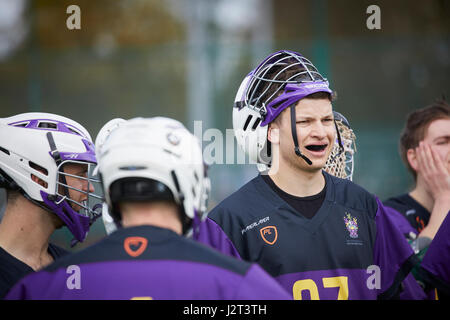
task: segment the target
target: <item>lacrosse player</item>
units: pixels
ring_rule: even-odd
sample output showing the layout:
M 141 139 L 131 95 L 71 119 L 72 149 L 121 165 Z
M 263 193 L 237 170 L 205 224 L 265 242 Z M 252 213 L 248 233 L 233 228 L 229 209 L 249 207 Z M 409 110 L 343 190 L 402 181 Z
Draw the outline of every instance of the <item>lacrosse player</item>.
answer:
M 344 152 L 343 140 L 337 125 L 332 106 L 333 94 L 328 82 L 310 61 L 300 54 L 289 50 L 282 50 L 272 54 L 262 61 L 260 65 L 246 76 L 238 90 L 233 110 L 233 126 L 237 141 L 250 158 L 268 170 L 260 174 L 214 208 L 201 226 L 198 240 L 228 254 L 259 264 L 270 274 L 296 299 L 389 299 L 398 297 L 401 292 L 412 297 L 423 294 L 413 277 L 408 275 L 415 255 L 390 219 L 378 198 L 349 180 L 336 177 L 323 170 L 337 139 L 340 150 Z
M 88 175 L 91 166 L 97 165 L 92 140 L 86 129 L 78 123 L 62 116 L 46 113 L 25 113 L 7 118 L 0 119 L 0 185 L 7 190 L 8 201 L 4 216 L 0 225 L 0 296 L 4 296 L 14 283 L 30 272 L 39 270 L 64 255 L 67 251 L 49 242 L 49 238 L 56 229 L 66 226 L 74 236 L 74 242 L 84 240 L 92 223 L 100 215 L 94 201 L 101 198 L 94 194 L 93 180 Z

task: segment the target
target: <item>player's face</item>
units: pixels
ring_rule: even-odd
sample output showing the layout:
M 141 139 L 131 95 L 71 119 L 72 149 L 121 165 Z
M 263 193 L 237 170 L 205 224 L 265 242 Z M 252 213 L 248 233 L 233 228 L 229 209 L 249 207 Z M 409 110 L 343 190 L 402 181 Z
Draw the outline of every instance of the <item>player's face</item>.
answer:
M 87 180 L 81 178 L 87 178 L 88 174 L 88 165 L 78 164 L 73 164 L 72 163 L 64 165 L 64 172 L 68 175 L 65 175 L 67 183 L 71 188 L 68 188 L 70 198 L 78 203 L 82 203 L 87 200 L 88 196 L 85 192 L 94 193 L 94 188 L 92 184 L 89 184 Z M 75 203 L 70 202 L 72 207 L 76 211 L 80 211 L 81 207 Z M 74 188 L 84 191 L 82 192 L 77 191 L 73 189 Z
M 284 110 L 280 132 L 280 158 L 286 161 L 288 165 L 292 165 L 302 170 L 311 171 L 316 171 L 320 170 L 324 167 L 332 148 L 336 134 L 331 102 L 327 99 L 308 99 L 306 98 L 299 101 L 296 106 L 296 125 L 298 142 L 301 152 L 312 161 L 312 165 L 308 165 L 304 160 L 296 155 L 294 151 L 294 144 L 291 131 L 290 113 L 289 109 Z
M 448 171 L 450 171 L 450 119 L 440 119 L 432 122 L 429 126 L 425 136 L 424 141 L 433 146 L 433 148 L 439 155 L 444 164 L 447 168 Z

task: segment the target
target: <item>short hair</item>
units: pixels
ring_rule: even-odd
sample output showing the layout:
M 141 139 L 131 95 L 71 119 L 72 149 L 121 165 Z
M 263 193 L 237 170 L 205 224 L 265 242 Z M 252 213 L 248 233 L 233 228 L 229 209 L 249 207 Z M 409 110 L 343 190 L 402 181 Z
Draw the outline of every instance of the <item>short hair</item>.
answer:
M 443 99 L 437 99 L 434 103 L 423 108 L 414 111 L 408 114 L 406 123 L 401 134 L 399 148 L 400 155 L 403 161 L 413 176 L 416 182 L 417 174 L 410 164 L 407 158 L 407 150 L 416 148 L 424 138 L 429 126 L 433 121 L 437 120 L 450 118 L 450 105 Z

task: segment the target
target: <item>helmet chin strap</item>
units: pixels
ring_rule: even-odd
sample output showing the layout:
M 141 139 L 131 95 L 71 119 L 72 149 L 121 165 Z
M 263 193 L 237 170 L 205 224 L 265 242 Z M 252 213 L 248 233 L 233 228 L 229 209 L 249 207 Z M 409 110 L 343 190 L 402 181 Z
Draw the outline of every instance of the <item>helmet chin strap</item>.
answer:
M 294 149 L 295 153 L 297 156 L 302 158 L 307 164 L 312 165 L 312 161 L 311 160 L 301 153 L 298 143 L 296 125 L 296 112 L 295 108 L 296 104 L 294 104 L 290 107 L 291 123 L 291 130 L 294 143 Z

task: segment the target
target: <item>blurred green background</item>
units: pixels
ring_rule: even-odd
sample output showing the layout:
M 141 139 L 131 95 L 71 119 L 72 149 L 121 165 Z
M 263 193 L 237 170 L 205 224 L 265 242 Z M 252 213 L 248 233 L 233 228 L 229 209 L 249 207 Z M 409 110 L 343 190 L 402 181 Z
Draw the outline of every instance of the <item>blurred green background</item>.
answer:
M 193 131 L 195 120 L 202 121 L 203 132 L 209 128 L 217 128 L 223 132 L 232 128 L 231 111 L 236 92 L 242 79 L 263 58 L 276 50 L 289 49 L 297 51 L 308 57 L 329 80 L 338 97 L 333 107 L 348 118 L 357 136 L 356 169 L 353 180 L 382 199 L 408 191 L 412 182 L 398 155 L 398 139 L 407 113 L 430 103 L 436 98 L 450 95 L 450 0 L 392 0 L 388 1 L 320 0 L 164 0 L 0 0 L 0 118 L 31 111 L 57 113 L 82 123 L 90 132 L 94 140 L 101 126 L 112 118 L 150 117 L 159 115 L 176 118 Z M 211 208 L 258 173 L 253 165 L 212 164 L 209 171 L 212 182 Z M 81 30 L 69 30 L 66 26 L 67 6 L 77 4 L 81 10 Z M 365 10 L 374 3 L 381 8 L 381 30 L 369 30 L 365 23 L 370 16 Z M 99 219 L 92 228 L 87 241 L 71 250 L 78 250 L 96 241 L 106 234 Z M 61 229 L 53 237 L 54 242 L 68 249 L 71 237 L 67 230 Z M 205 139 L 203 148 L 212 142 Z

